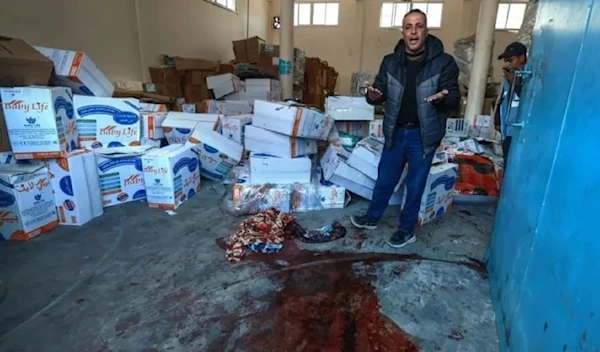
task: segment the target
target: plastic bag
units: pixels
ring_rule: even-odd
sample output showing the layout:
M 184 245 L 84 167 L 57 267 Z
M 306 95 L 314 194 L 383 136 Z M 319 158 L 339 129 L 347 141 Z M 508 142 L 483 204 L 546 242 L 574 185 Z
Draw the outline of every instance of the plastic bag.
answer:
M 344 237 L 346 234 L 346 228 L 335 220 L 332 224 L 313 230 L 308 231 L 300 234 L 297 238 L 301 241 L 309 243 L 324 243 L 328 242 Z

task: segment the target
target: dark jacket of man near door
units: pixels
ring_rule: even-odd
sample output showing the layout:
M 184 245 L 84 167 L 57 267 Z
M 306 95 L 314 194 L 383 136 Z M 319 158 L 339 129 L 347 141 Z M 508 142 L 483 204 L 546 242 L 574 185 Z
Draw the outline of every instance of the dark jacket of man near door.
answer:
M 408 171 L 406 180 L 407 192 L 398 230 L 387 242 L 394 247 L 401 247 L 416 240 L 414 233 L 417 222 L 420 204 L 435 151 L 438 147 L 446 132 L 446 120 L 460 103 L 460 93 L 458 83 L 459 70 L 452 56 L 445 53 L 442 42 L 434 36 L 428 34 L 426 14 L 418 10 L 413 10 L 403 17 L 403 38 L 397 44 L 393 53 L 384 57 L 374 83 L 367 91 L 367 101 L 374 105 L 384 104 L 385 110 L 383 129 L 385 140 L 385 147 L 379 166 L 378 177 L 368 212 L 363 216 L 352 217 L 352 223 L 359 228 L 373 229 L 377 228 L 377 222 L 385 210 L 406 164 L 408 164 Z

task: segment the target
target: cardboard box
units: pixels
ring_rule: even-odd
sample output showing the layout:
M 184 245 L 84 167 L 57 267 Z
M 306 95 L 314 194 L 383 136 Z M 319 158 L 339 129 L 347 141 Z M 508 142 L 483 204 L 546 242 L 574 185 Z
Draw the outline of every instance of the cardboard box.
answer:
M 166 96 L 175 99 L 183 97 L 184 95 L 181 84 L 171 83 L 153 83 L 154 92 L 150 90 L 151 88 L 147 86 L 148 92 Z
M 153 148 L 149 146 L 138 146 L 136 147 L 125 147 L 105 148 L 95 149 L 94 151 L 99 178 L 100 189 L 102 196 L 103 207 L 108 207 L 133 201 L 142 200 L 146 199 L 146 191 L 143 174 L 142 161 L 141 157 Z
M 152 83 L 164 84 L 168 83 L 177 84 L 181 84 L 182 80 L 181 73 L 176 70 L 175 67 L 164 66 L 162 67 L 149 67 L 150 78 Z
M 309 138 L 322 140 L 326 140 L 334 121 L 328 116 L 317 110 L 311 109 L 307 107 L 301 107 L 283 103 L 274 103 L 256 100 L 254 107 L 254 112 L 253 125 L 262 128 L 287 135 L 292 137 Z
M 141 112 L 142 128 L 141 137 L 156 140 L 160 139 L 165 137 L 163 130 L 162 125 L 167 116 L 167 112 L 151 113 L 145 112 Z
M 0 37 L 0 86 L 5 87 L 10 87 L 34 85 L 38 85 L 43 86 L 48 85 L 54 65 L 50 60 L 24 41 L 20 39 L 5 37 Z
M 261 46 L 265 41 L 256 35 L 255 37 L 248 38 L 243 40 L 233 41 L 233 49 L 236 63 L 259 63 Z
M 303 212 L 316 211 L 330 209 L 340 209 L 345 207 L 345 199 L 346 189 L 342 187 L 326 181 L 323 181 L 319 184 L 315 184 L 311 183 L 307 184 L 292 184 L 292 212 Z
M 195 71 L 218 72 L 220 65 L 219 61 L 200 59 L 194 58 L 172 57 L 175 68 L 179 71 L 186 71 L 190 70 Z
M 350 166 L 360 171 L 374 180 L 377 180 L 378 176 L 378 168 L 384 148 L 384 143 L 376 139 L 369 137 L 367 137 L 356 144 L 356 145 L 347 161 Z
M 248 125 L 245 130 L 244 147 L 248 150 L 258 153 L 267 154 L 283 158 L 293 158 L 301 156 L 316 154 L 318 150 L 317 140 L 302 138 L 296 138 L 285 135 L 260 128 L 253 125 Z
M 370 121 L 374 119 L 375 111 L 374 106 L 368 104 L 365 97 L 335 96 L 326 97 L 325 109 L 327 114 L 336 120 L 348 121 L 349 120 Z
M 196 128 L 203 128 L 220 132 L 221 130 L 221 123 L 223 116 L 215 114 L 201 114 L 178 112 L 171 111 L 167 115 L 166 119 L 162 122 L 162 126 L 165 138 L 169 144 L 183 144 L 187 142 Z
M 370 126 L 369 122 L 363 121 L 335 121 L 335 125 L 340 133 L 345 133 L 349 135 L 358 137 L 363 138 L 369 136 L 369 126 Z
M 243 115 L 252 114 L 253 108 L 253 104 L 246 100 L 239 101 L 231 100 L 224 101 L 212 100 L 205 100 L 202 104 L 202 110 L 201 112 L 213 114 L 219 114 L 227 116 L 238 115 Z
M 0 236 L 6 240 L 21 241 L 26 241 L 45 232 L 49 231 L 58 225 L 57 216 L 48 169 L 39 165 L 5 164 L 0 166 Z
M 61 157 L 78 148 L 78 130 L 76 124 L 71 91 L 69 88 L 59 87 L 45 88 L 23 87 L 21 88 L 2 89 L 0 93 L 7 127 L 13 153 L 17 159 L 39 159 Z
M 320 164 L 323 171 L 323 178 L 332 183 L 344 187 L 349 191 L 371 201 L 375 185 L 375 180 L 355 169 L 349 166 L 343 156 L 338 154 L 334 146 L 330 145 L 320 160 Z M 401 185 L 406 175 L 406 169 L 398 185 L 388 204 L 391 205 L 399 205 L 402 201 Z
M 249 160 L 251 182 L 254 184 L 262 184 L 269 183 L 280 184 L 303 183 L 311 183 L 311 171 L 312 163 L 309 157 L 287 158 L 280 158 L 269 155 L 256 153 L 251 153 Z
M 157 104 L 151 103 L 139 102 L 140 112 L 164 112 L 164 113 L 168 112 L 168 107 L 164 104 Z
M 142 137 L 141 140 L 140 145 L 143 146 L 148 146 L 156 148 L 160 148 L 162 144 L 162 140 L 156 140 L 145 137 Z
M 467 120 L 460 118 L 448 118 L 446 124 L 446 132 L 445 137 L 467 137 L 469 129 Z
M 210 129 L 202 128 L 195 128 L 186 145 L 193 145 L 197 151 L 200 163 L 200 174 L 205 177 L 217 181 L 222 180 L 231 170 L 235 166 L 242 160 L 243 146 Z
M 141 133 L 141 120 L 139 108 L 139 100 L 134 98 L 109 98 L 75 95 L 73 99 L 77 121 L 77 127 L 79 131 L 79 140 L 81 147 L 88 148 L 118 147 L 129 146 L 136 146 L 140 145 Z
M 190 104 L 176 104 L 173 110 L 172 111 L 182 112 L 189 113 L 203 113 L 202 108 L 202 104 L 200 103 L 194 103 Z
M 495 132 L 495 130 L 492 117 L 488 115 L 476 115 L 473 120 L 473 124 L 470 128 L 469 135 L 474 138 L 493 139 Z
M 423 194 L 419 211 L 418 224 L 423 225 L 441 216 L 449 210 L 452 204 L 458 172 L 458 164 L 445 164 L 433 165 L 430 170 L 425 190 Z M 404 204 L 406 196 L 404 195 L 402 204 Z
M 214 72 L 196 71 L 185 71 L 183 82 L 184 84 L 191 85 L 203 86 L 206 87 L 206 80 L 208 77 L 216 75 L 216 73 Z
M 254 79 L 246 79 L 244 83 L 245 90 L 247 96 L 252 97 L 258 100 L 277 101 L 282 101 L 282 89 L 279 80 L 269 79 L 260 79 L 256 78 Z
M 87 54 L 81 52 L 40 47 L 35 47 L 35 49 L 54 62 L 54 72 L 51 78 L 51 83 L 56 86 L 66 87 L 70 87 L 74 94 L 91 95 L 102 97 L 112 97 L 114 90 L 114 86 L 95 64 Z
M 374 120 L 369 123 L 369 136 L 378 140 L 383 141 L 385 140 L 385 137 L 383 133 L 383 120 Z
M 72 152 L 64 158 L 56 159 L 50 159 L 45 161 L 49 171 L 56 206 L 58 213 L 59 223 L 65 225 L 73 225 L 80 226 L 103 214 L 103 208 L 98 175 L 94 154 L 85 150 L 77 150 Z
M 142 157 L 147 200 L 150 207 L 162 209 L 169 209 L 173 210 L 200 191 L 201 185 L 199 170 L 198 156 L 191 146 L 173 144 L 160 149 L 151 150 Z
M 222 135 L 240 144 L 244 144 L 244 128 L 252 122 L 252 115 L 240 115 L 236 116 L 231 116 L 223 118 L 222 129 Z
M 12 151 L 7 127 L 6 126 L 5 119 L 3 111 L 3 110 L 0 106 L 0 152 L 7 152 Z M 0 104 L 1 106 L 1 101 Z
M 211 98 L 210 92 L 205 84 L 201 85 L 196 85 L 184 84 L 183 87 L 183 95 L 185 99 L 186 103 L 198 103 Z
M 252 214 L 267 210 L 269 208 L 275 208 L 283 212 L 289 213 L 291 210 L 291 204 L 292 190 L 290 185 L 260 184 L 251 184 L 249 168 L 241 163 L 237 166 L 233 172 L 237 175 L 237 182 L 233 185 L 232 196 L 232 202 L 237 212 L 245 214 Z
M 240 79 L 236 76 L 232 74 L 224 74 L 220 75 L 211 76 L 206 78 L 207 87 L 212 90 L 214 95 L 215 99 L 221 98 L 229 94 L 239 91 L 241 88 L 241 83 Z

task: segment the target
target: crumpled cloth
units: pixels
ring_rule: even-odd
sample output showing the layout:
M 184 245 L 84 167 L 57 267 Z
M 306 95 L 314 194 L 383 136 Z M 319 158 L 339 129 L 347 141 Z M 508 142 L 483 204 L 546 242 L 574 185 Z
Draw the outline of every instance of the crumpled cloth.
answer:
M 260 243 L 282 243 L 287 239 L 292 239 L 296 236 L 298 232 L 304 231 L 297 223 L 295 218 L 291 214 L 281 212 L 274 208 L 270 208 L 265 211 L 252 216 L 243 221 L 237 231 L 227 239 L 226 256 L 227 260 L 234 263 L 241 261 L 245 255 L 249 245 Z

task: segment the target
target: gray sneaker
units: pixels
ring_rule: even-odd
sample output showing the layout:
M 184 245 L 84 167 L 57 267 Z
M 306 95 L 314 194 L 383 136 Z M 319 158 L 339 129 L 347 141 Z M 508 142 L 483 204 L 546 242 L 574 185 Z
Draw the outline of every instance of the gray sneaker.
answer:
M 416 241 L 416 237 L 414 233 L 415 232 L 407 233 L 403 231 L 396 231 L 391 237 L 388 241 L 388 244 L 392 247 L 397 248 L 401 248 L 411 243 L 417 242 Z
M 372 230 L 377 229 L 377 221 L 372 220 L 368 215 L 363 215 L 365 216 L 352 216 L 350 220 L 351 220 L 352 224 L 357 228 L 366 229 Z

